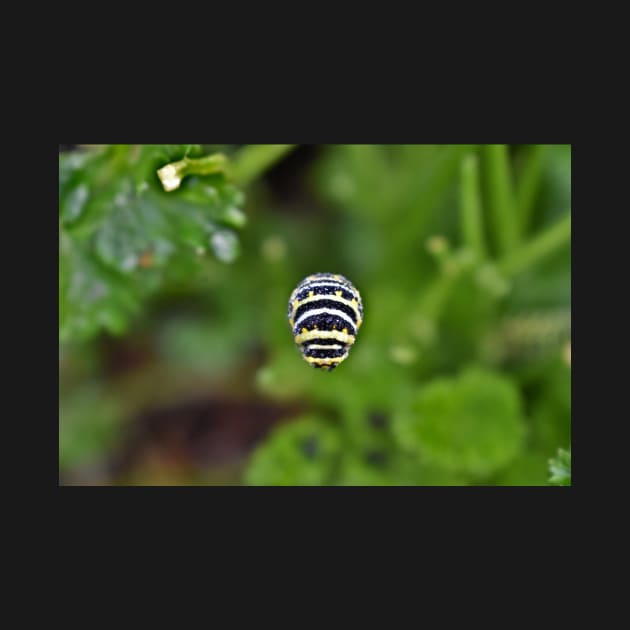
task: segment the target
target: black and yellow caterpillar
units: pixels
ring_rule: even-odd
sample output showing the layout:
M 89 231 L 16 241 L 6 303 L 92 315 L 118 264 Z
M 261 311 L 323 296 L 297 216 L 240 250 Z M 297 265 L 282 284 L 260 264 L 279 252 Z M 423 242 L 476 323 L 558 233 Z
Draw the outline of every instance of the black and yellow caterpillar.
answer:
M 314 367 L 331 371 L 347 358 L 363 320 L 363 307 L 361 297 L 358 291 L 350 281 L 342 275 L 329 273 L 318 273 L 307 277 L 300 282 L 291 294 L 288 307 L 288 318 L 296 344 L 307 362 Z

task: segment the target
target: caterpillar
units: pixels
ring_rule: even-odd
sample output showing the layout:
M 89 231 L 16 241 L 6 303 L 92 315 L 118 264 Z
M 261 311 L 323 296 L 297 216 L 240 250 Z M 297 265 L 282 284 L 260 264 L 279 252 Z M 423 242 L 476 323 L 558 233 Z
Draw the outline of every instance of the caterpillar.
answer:
M 363 307 L 360 293 L 348 279 L 341 275 L 329 273 L 318 273 L 306 277 L 299 283 L 290 296 L 288 307 L 288 318 L 295 342 L 300 350 L 305 361 L 315 368 L 331 371 L 347 358 L 350 349 L 355 342 L 358 331 L 363 321 Z

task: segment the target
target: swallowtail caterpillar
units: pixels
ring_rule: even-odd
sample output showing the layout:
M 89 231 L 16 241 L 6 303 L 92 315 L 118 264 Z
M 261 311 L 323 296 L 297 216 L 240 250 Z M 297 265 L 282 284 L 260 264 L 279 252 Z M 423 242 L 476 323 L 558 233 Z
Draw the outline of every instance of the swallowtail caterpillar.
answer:
M 300 282 L 291 294 L 288 306 L 288 317 L 296 345 L 300 350 L 305 361 L 316 368 L 331 371 L 347 358 L 363 320 L 363 307 L 360 293 L 348 279 L 341 275 L 329 273 L 318 273 L 307 277 Z

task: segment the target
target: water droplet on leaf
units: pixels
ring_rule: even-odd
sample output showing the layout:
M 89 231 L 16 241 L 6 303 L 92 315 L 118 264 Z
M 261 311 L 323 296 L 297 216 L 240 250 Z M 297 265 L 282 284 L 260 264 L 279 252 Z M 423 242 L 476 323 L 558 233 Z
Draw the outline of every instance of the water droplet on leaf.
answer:
M 210 244 L 216 257 L 222 262 L 227 263 L 231 263 L 235 261 L 239 253 L 239 243 L 237 237 L 233 232 L 226 230 L 215 231 L 210 238 Z

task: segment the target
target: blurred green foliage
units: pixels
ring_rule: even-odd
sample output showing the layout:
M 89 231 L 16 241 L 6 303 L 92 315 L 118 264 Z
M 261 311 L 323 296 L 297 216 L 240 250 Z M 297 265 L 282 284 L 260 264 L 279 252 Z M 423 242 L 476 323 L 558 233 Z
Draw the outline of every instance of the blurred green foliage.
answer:
M 164 193 L 156 175 L 157 167 L 174 159 L 199 154 L 200 145 L 153 145 L 137 146 L 113 145 L 96 151 L 61 155 L 59 164 L 60 260 L 59 298 L 60 340 L 84 339 L 98 333 L 101 327 L 116 334 L 127 329 L 129 318 L 139 310 L 142 298 L 159 289 L 168 274 L 173 281 L 188 278 L 199 269 L 198 259 L 210 248 L 221 261 L 230 262 L 237 256 L 238 241 L 232 229 L 244 226 L 245 217 L 240 208 L 244 202 L 244 195 L 220 173 L 204 178 L 190 179 L 176 192 Z
M 65 468 L 79 466 L 90 462 L 105 450 L 113 446 L 115 439 L 115 430 L 119 428 L 121 417 L 120 403 L 114 398 L 109 397 L 103 390 L 103 385 L 99 383 L 89 383 L 65 396 L 63 405 L 60 411 L 63 421 L 64 430 L 60 431 L 60 467 Z
M 395 417 L 394 432 L 402 448 L 424 456 L 428 461 L 446 469 L 481 477 L 501 468 L 511 461 L 520 450 L 525 432 L 518 389 L 510 380 L 492 372 L 470 369 L 456 378 L 435 379 L 425 387 L 419 390 L 407 412 Z
M 60 470 L 109 454 L 134 410 L 156 403 L 156 385 L 165 399 L 201 390 L 293 403 L 305 409 L 277 425 L 243 462 L 241 482 L 256 485 L 546 485 L 562 478 L 555 463 L 550 480 L 548 462 L 571 436 L 570 311 L 571 304 L 570 211 L 571 151 L 567 145 L 334 145 L 318 147 L 311 161 L 289 171 L 294 195 L 282 194 L 263 173 L 291 150 L 285 145 L 220 146 L 180 145 L 116 145 L 60 155 Z M 332 374 L 305 365 L 293 343 L 286 317 L 287 299 L 298 281 L 308 274 L 325 271 L 344 274 L 362 293 L 366 318 L 349 358 Z M 139 370 L 133 378 L 104 376 L 101 345 L 105 333 L 145 339 L 153 351 L 155 370 Z M 166 192 L 156 173 L 167 165 L 184 161 L 187 169 L 178 189 Z M 221 165 L 217 173 L 202 170 L 209 163 Z
M 246 481 L 251 484 L 272 485 L 324 485 L 333 481 L 334 469 L 340 448 L 339 433 L 324 420 L 309 416 L 299 418 L 273 432 L 263 447 L 255 453 L 247 470 Z
M 559 449 L 556 457 L 551 459 L 549 463 L 550 475 L 549 483 L 554 485 L 563 486 L 571 485 L 571 450 L 569 447 L 568 452 L 560 448 Z

